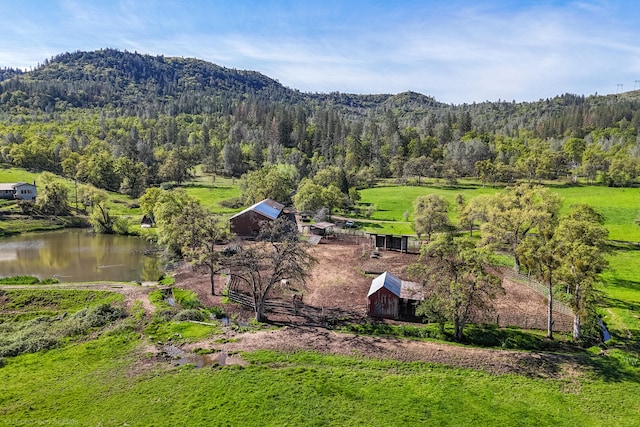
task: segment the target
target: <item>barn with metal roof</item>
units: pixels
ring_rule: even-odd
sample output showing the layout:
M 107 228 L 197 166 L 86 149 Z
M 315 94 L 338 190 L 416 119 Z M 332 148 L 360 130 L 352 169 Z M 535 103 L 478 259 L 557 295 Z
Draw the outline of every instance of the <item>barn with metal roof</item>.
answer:
M 389 272 L 385 272 L 373 279 L 367 297 L 367 312 L 368 316 L 395 319 L 411 319 L 415 318 L 415 308 L 423 298 L 423 287 L 418 283 L 402 280 Z
M 264 221 L 272 221 L 283 215 L 284 205 L 281 204 L 271 199 L 265 199 L 234 215 L 229 219 L 230 223 L 230 228 L 232 232 L 241 237 L 255 237 L 260 231 L 260 223 Z

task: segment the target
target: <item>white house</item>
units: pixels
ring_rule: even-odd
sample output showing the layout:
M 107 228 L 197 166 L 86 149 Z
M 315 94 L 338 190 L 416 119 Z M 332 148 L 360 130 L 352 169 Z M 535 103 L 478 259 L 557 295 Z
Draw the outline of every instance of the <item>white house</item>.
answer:
M 31 184 L 22 182 L 15 183 L 0 183 L 0 199 L 17 199 L 28 200 L 32 201 L 36 199 L 37 194 L 36 187 L 35 183 Z

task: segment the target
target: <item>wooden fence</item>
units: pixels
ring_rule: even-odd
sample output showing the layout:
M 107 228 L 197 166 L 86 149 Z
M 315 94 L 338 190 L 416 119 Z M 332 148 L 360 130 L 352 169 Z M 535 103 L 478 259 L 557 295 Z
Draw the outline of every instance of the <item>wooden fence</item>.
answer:
M 503 272 L 505 277 L 512 281 L 525 286 L 547 299 L 549 298 L 549 294 L 547 286 L 527 276 L 518 273 L 510 269 L 505 269 Z M 562 303 L 557 301 L 554 301 L 553 311 L 572 317 L 574 312 L 569 307 Z
M 366 306 L 361 306 L 353 307 L 350 309 L 338 308 L 318 307 L 305 304 L 301 301 L 289 302 L 281 300 L 272 299 L 265 302 L 265 311 L 270 313 L 282 315 L 302 317 L 309 323 L 316 324 L 324 326 L 337 324 L 343 321 L 351 321 L 365 316 Z M 228 297 L 230 300 L 255 310 L 253 298 L 249 295 L 237 290 L 228 289 Z

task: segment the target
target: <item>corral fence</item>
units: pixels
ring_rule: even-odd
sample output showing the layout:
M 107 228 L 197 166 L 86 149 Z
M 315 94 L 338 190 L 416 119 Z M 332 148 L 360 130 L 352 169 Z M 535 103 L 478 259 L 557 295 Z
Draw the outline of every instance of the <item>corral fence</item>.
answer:
M 549 294 L 547 286 L 529 277 L 516 272 L 510 269 L 503 269 L 504 277 L 514 282 L 525 286 L 547 299 L 549 298 Z M 572 317 L 574 312 L 569 307 L 562 303 L 557 301 L 554 301 L 553 311 L 562 314 Z
M 305 319 L 308 323 L 323 326 L 334 326 L 342 322 L 348 321 L 352 321 L 357 318 L 364 318 L 366 306 L 357 306 L 350 309 L 331 307 L 318 307 L 309 305 L 304 303 L 300 300 L 295 299 L 291 302 L 277 299 L 270 299 L 265 302 L 265 311 L 274 314 L 300 317 Z M 238 290 L 228 288 L 228 298 L 232 301 L 250 308 L 255 309 L 254 301 L 252 296 Z
M 379 234 L 352 229 L 335 227 L 330 236 L 326 236 L 323 238 L 345 244 L 360 245 L 365 244 L 371 248 L 376 248 L 376 236 L 383 236 L 386 238 L 394 238 L 400 240 L 400 235 L 389 234 L 383 233 Z M 422 242 L 415 236 L 406 235 L 406 246 L 404 250 L 409 253 L 420 253 Z M 396 248 L 386 247 L 379 247 L 378 250 L 401 250 L 400 245 Z
M 523 329 L 530 329 L 547 330 L 547 317 L 538 315 L 529 315 L 513 312 L 511 313 L 476 313 L 472 318 L 472 323 L 495 325 L 501 327 L 517 327 Z M 572 330 L 573 324 L 573 319 L 569 316 L 560 314 L 555 316 L 553 320 L 553 331 L 568 331 Z

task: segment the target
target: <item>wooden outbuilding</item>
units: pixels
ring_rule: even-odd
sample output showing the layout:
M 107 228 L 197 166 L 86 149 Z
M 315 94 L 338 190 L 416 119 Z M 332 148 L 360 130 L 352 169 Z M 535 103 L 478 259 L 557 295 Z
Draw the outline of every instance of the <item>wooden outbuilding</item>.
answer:
M 419 242 L 415 240 L 415 236 L 407 235 L 392 235 L 372 233 L 368 233 L 372 243 L 377 249 L 399 251 L 403 253 L 414 252 L 419 251 Z
M 312 234 L 319 235 L 325 237 L 333 235 L 333 230 L 336 224 L 328 222 L 319 222 L 314 224 L 310 224 L 309 227 Z
M 283 205 L 271 199 L 265 199 L 234 215 L 229 219 L 230 223 L 230 231 L 241 237 L 254 237 L 259 234 L 262 221 L 273 221 L 282 216 L 286 216 L 288 219 L 292 219 L 295 225 L 295 217 L 285 211 Z
M 415 320 L 415 308 L 423 299 L 423 291 L 421 286 L 415 282 L 405 281 L 388 272 L 385 272 L 373 279 L 367 297 L 367 315 L 374 317 L 396 319 Z

